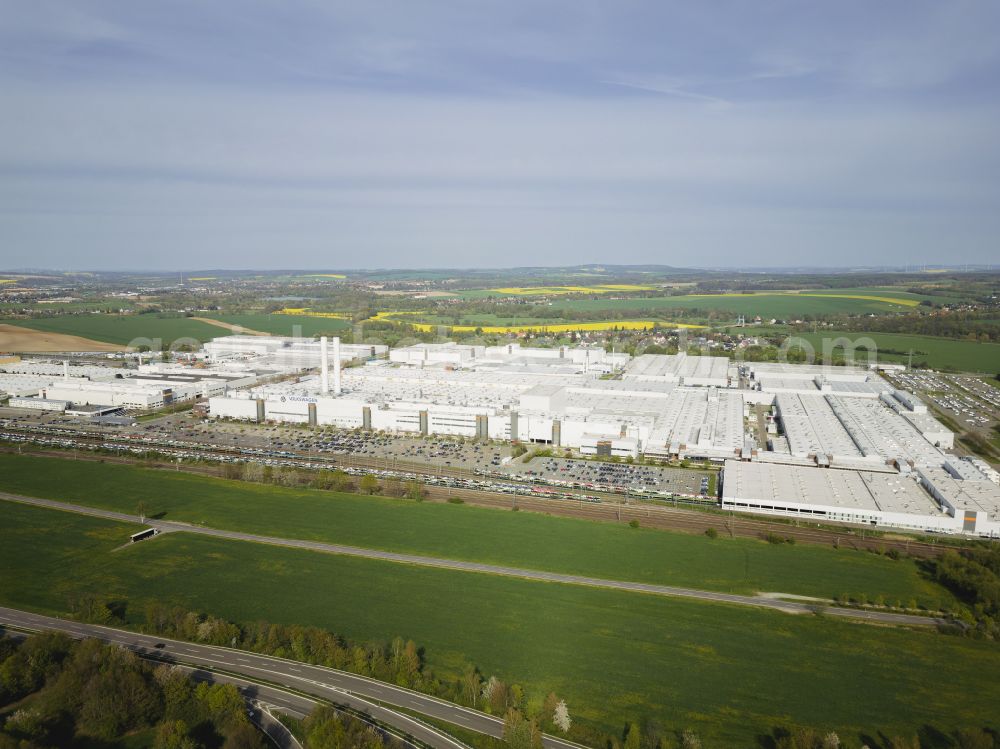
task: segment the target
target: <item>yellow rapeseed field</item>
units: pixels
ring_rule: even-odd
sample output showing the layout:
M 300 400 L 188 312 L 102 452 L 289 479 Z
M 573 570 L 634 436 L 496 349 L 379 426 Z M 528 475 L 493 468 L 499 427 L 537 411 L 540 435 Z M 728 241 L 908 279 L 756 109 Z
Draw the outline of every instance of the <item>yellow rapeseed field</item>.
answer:
M 332 312 L 316 312 L 310 311 L 310 308 L 284 308 L 276 314 L 306 316 L 315 317 L 341 319 L 350 319 L 350 315 L 346 313 Z
M 593 322 L 507 325 L 450 325 L 438 323 L 412 322 L 398 318 L 407 315 L 420 315 L 420 311 L 382 311 L 368 319 L 404 323 L 409 325 L 419 332 L 431 332 L 443 328 L 456 332 L 473 332 L 480 329 L 483 333 L 507 334 L 512 333 L 539 332 L 601 331 L 617 329 L 622 330 L 648 330 L 657 325 L 663 328 L 673 329 L 682 328 L 695 329 L 707 327 L 702 325 L 646 320 L 624 320 Z
M 804 293 L 799 296 L 817 297 L 821 298 L 828 297 L 882 302 L 901 305 L 902 306 L 914 307 L 919 305 L 919 300 L 908 299 L 896 297 L 888 297 L 868 295 L 834 294 L 814 294 Z
M 649 330 L 658 325 L 662 328 L 673 329 L 679 328 L 696 329 L 706 327 L 702 325 L 675 323 L 647 320 L 620 320 L 584 323 L 575 323 L 535 324 L 504 326 L 495 326 L 485 325 L 481 326 L 461 325 L 453 326 L 422 323 L 409 323 L 415 329 L 421 332 L 429 332 L 442 327 L 447 328 L 454 332 L 473 332 L 480 329 L 483 333 L 505 334 L 512 333 L 543 332 L 549 333 L 598 331 L 621 330 Z
M 489 290 L 500 294 L 524 296 L 533 295 L 553 295 L 577 293 L 610 293 L 618 291 L 654 291 L 658 287 L 650 286 L 619 284 L 603 284 L 592 286 L 549 286 L 527 287 L 504 287 Z
M 677 299 L 695 298 L 741 297 L 752 296 L 789 296 L 823 298 L 833 298 L 852 299 L 881 302 L 911 307 L 919 306 L 919 301 L 905 298 L 857 294 L 815 293 L 791 291 L 755 291 L 747 293 L 695 294 L 683 295 Z
M 393 321 L 393 317 L 403 315 L 415 315 L 421 313 L 418 311 L 382 311 L 369 318 L 371 320 L 386 320 Z

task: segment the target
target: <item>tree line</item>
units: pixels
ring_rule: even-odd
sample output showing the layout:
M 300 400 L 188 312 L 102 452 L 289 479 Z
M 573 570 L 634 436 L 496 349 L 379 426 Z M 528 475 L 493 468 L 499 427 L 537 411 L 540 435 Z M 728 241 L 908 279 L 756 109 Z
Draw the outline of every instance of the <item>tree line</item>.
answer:
M 966 632 L 972 636 L 1000 639 L 1000 548 L 995 545 L 979 546 L 957 551 L 948 550 L 933 562 L 935 578 L 969 606 L 969 610 L 959 614 L 969 626 Z
M 702 739 L 690 728 L 666 728 L 654 719 L 626 723 L 621 733 L 609 735 L 592 726 L 574 721 L 567 701 L 551 691 L 545 695 L 533 694 L 521 684 L 483 673 L 471 662 L 458 669 L 459 676 L 440 677 L 426 666 L 424 650 L 413 641 L 395 637 L 391 641 L 359 642 L 318 627 L 282 624 L 260 621 L 239 624 L 211 615 L 151 600 L 145 604 L 141 630 L 167 637 L 241 649 L 355 673 L 423 692 L 503 718 L 503 743 L 516 749 L 540 749 L 543 733 L 564 735 L 577 742 L 606 749 L 702 749 Z M 1000 549 L 976 548 L 946 554 L 936 563 L 938 580 L 970 600 L 979 622 L 974 632 L 995 637 L 1000 593 Z M 309 749 L 381 746 L 386 737 L 377 738 L 347 724 L 337 725 L 345 717 L 321 713 L 302 724 Z M 765 749 L 830 749 L 841 746 L 836 734 L 806 727 L 780 728 L 761 740 Z M 119 624 L 127 603 L 86 596 L 71 602 L 77 617 L 107 624 Z M 971 728 L 960 731 L 940 746 L 962 749 L 993 749 L 994 733 Z M 918 749 L 922 746 L 939 746 L 921 741 L 918 736 L 903 735 L 874 740 L 862 737 L 870 749 Z
M 405 498 L 421 501 L 428 495 L 423 485 L 418 479 L 402 480 L 393 476 L 380 481 L 375 475 L 365 474 L 356 478 L 340 469 L 332 470 L 300 469 L 289 467 L 272 466 L 249 462 L 240 464 L 228 463 L 222 465 L 222 476 L 227 479 L 269 484 L 293 488 L 306 486 L 315 489 L 342 492 L 358 492 L 370 495 L 379 494 L 399 498 Z
M 450 680 L 438 677 L 425 666 L 423 649 L 413 641 L 397 637 L 388 642 L 359 642 L 318 627 L 272 623 L 264 620 L 240 624 L 207 614 L 152 600 L 145 604 L 140 629 L 151 634 L 219 646 L 231 647 L 355 673 L 436 696 L 510 720 L 512 737 L 524 733 L 533 736 L 543 731 L 569 732 L 573 724 L 566 701 L 551 693 L 541 700 L 530 698 L 524 687 L 493 675 L 485 676 L 473 665 L 466 666 L 459 677 Z M 108 599 L 98 595 L 88 594 L 70 600 L 70 607 L 76 619 L 108 625 L 123 624 L 127 602 Z M 604 739 L 602 735 L 580 729 L 575 736 Z
M 997 310 L 984 311 L 955 311 L 944 314 L 930 314 L 912 313 L 901 315 L 884 315 L 873 317 L 845 318 L 843 327 L 850 332 L 881 332 L 916 335 L 923 335 L 961 340 L 996 343 L 1000 341 L 1000 323 L 997 319 Z
M 384 749 L 404 749 L 404 744 L 395 737 L 384 734 L 365 723 L 342 713 L 328 706 L 320 705 L 303 721 L 303 730 L 305 745 L 310 749 Z
M 0 749 L 46 749 L 50 747 L 99 746 L 140 730 L 153 731 L 153 749 L 262 749 L 267 745 L 246 714 L 244 700 L 234 685 L 195 683 L 188 673 L 172 666 L 148 663 L 129 650 L 90 639 L 76 641 L 61 633 L 43 633 L 19 642 L 8 637 L 0 640 Z

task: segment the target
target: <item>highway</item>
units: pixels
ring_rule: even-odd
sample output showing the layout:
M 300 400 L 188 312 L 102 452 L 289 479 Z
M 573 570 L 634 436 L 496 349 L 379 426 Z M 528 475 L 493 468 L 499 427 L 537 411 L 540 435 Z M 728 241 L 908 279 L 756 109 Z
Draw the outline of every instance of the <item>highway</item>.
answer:
M 193 681 L 214 684 L 233 684 L 247 703 L 249 719 L 281 749 L 304 749 L 284 725 L 270 711 L 276 709 L 295 718 L 302 719 L 309 715 L 318 702 L 313 698 L 230 674 L 182 664 L 170 657 L 160 657 L 158 651 L 142 653 L 142 657 L 155 661 L 162 661 L 186 672 Z M 6 636 L 18 639 L 27 637 L 30 633 L 24 630 L 38 631 L 39 628 L 25 626 L 22 630 L 6 629 Z M 421 748 L 411 741 L 403 741 L 416 749 Z M 0 626 L 0 637 L 4 634 Z
M 302 549 L 319 552 L 467 572 L 513 577 L 535 581 L 592 587 L 770 609 L 792 614 L 814 614 L 819 606 L 825 615 L 848 619 L 894 625 L 935 626 L 946 624 L 945 620 L 922 616 L 829 606 L 764 596 L 743 595 L 672 586 L 606 579 L 506 566 L 402 553 L 314 541 L 267 536 L 207 527 L 180 522 L 146 519 L 145 523 L 163 533 L 186 532 L 232 540 Z M 128 523 L 143 523 L 139 516 L 58 501 L 0 492 L 0 500 L 8 501 Z
M 467 749 L 466 745 L 428 724 L 384 706 L 391 705 L 476 732 L 500 738 L 503 727 L 502 719 L 434 697 L 366 677 L 333 669 L 246 651 L 174 640 L 117 629 L 56 618 L 0 606 L 0 624 L 31 631 L 58 630 L 78 638 L 91 637 L 126 647 L 142 655 L 156 657 L 196 668 L 214 669 L 245 677 L 256 685 L 265 682 L 367 712 L 374 718 L 390 725 L 435 749 Z M 300 713 L 305 703 L 288 695 L 278 696 L 261 690 L 263 700 L 281 706 L 289 704 Z M 543 740 L 547 749 L 580 749 L 580 745 L 547 734 Z
M 316 700 L 263 684 L 257 683 L 241 677 L 215 672 L 181 664 L 175 662 L 175 667 L 187 671 L 193 680 L 210 683 L 234 684 L 249 705 L 249 718 L 280 749 L 304 749 L 300 743 L 289 730 L 270 711 L 273 707 L 297 718 L 305 718 L 317 704 Z

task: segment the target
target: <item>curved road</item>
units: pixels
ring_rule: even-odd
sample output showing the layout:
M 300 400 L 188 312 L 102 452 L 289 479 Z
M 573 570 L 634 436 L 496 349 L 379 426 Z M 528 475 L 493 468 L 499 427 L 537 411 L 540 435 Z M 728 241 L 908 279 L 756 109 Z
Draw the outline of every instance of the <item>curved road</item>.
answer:
M 947 624 L 946 620 L 922 616 L 828 606 L 821 603 L 804 603 L 763 596 L 751 596 L 664 585 L 614 580 L 402 553 L 314 541 L 282 538 L 219 529 L 178 522 L 146 519 L 144 523 L 162 532 L 186 532 L 226 539 L 303 549 L 312 551 L 445 569 L 521 578 L 536 581 L 586 586 L 763 608 L 794 614 L 816 613 L 819 609 L 826 615 L 856 620 L 898 625 L 933 626 Z M 134 524 L 144 522 L 138 516 L 69 503 L 0 492 L 0 500 L 15 502 Z
M 436 749 L 467 749 L 466 745 L 431 726 L 416 719 L 382 706 L 387 704 L 497 738 L 502 737 L 503 721 L 499 718 L 434 697 L 366 677 L 333 669 L 246 651 L 174 640 L 0 607 L 0 624 L 32 631 L 58 630 L 79 638 L 90 637 L 129 648 L 146 657 L 157 657 L 187 666 L 215 669 L 244 676 L 256 684 L 267 682 L 363 711 Z M 581 749 L 581 745 L 547 734 L 543 739 L 546 749 Z M 261 688 L 261 695 L 274 704 L 303 705 L 287 694 L 279 698 Z

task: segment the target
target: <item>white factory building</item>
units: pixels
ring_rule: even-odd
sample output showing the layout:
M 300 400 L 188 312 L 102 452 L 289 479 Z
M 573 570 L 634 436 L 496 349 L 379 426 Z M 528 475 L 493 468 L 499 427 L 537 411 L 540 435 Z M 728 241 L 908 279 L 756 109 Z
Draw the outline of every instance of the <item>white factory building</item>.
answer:
M 309 338 L 274 336 L 232 335 L 214 339 L 204 344 L 202 355 L 215 366 L 229 362 L 251 360 L 255 367 L 287 371 L 320 367 L 320 341 Z M 373 358 L 384 357 L 388 354 L 388 347 L 382 344 L 341 344 L 339 354 L 344 363 L 354 360 L 365 361 Z
M 157 362 L 130 369 L 40 358 L 0 364 L 0 393 L 11 395 L 7 407 L 49 411 L 69 411 L 73 408 L 99 406 L 135 411 L 143 411 L 201 398 L 223 395 L 229 390 L 256 384 L 260 378 L 275 372 L 223 367 L 209 368 L 202 364 L 190 365 Z
M 53 400 L 34 396 L 10 396 L 7 407 L 38 411 L 64 412 L 73 404 L 68 401 Z
M 56 380 L 40 390 L 39 396 L 47 399 L 68 401 L 76 405 L 98 405 L 119 407 L 128 410 L 150 410 L 197 397 L 197 388 L 189 385 L 176 385 L 165 387 L 161 385 L 123 380 L 112 382 L 98 382 L 74 380 L 64 381 Z
M 610 353 L 599 347 L 579 347 L 537 348 L 523 347 L 517 342 L 492 347 L 445 342 L 441 343 L 424 343 L 394 349 L 388 353 L 390 362 L 421 367 L 440 365 L 455 367 L 485 369 L 500 367 L 511 369 L 546 371 L 554 374 L 563 373 L 585 373 L 608 374 L 626 365 L 632 357 L 623 353 Z
M 955 436 L 932 416 L 916 396 L 894 388 L 874 372 L 862 368 L 775 364 L 734 365 L 720 357 L 644 355 L 634 359 L 597 348 L 573 347 L 534 349 L 515 344 L 491 347 L 447 343 L 410 346 L 390 351 L 388 357 L 342 371 L 338 364 L 349 359 L 335 342 L 324 371 L 298 380 L 234 391 L 209 401 L 212 416 L 257 421 L 283 421 L 384 431 L 516 440 L 573 448 L 591 454 L 709 459 L 724 463 L 722 504 L 734 510 L 913 530 L 1000 536 L 1000 486 L 992 480 L 994 472 L 947 454 Z M 747 428 L 753 405 L 770 406 L 782 434 L 771 439 L 767 450 L 754 448 Z
M 707 356 L 691 356 L 685 353 L 680 353 L 675 355 L 664 355 L 644 354 L 639 356 L 628 365 L 623 374 L 623 379 L 646 382 L 668 382 L 680 385 L 726 387 L 733 384 L 737 373 L 727 358 Z
M 726 462 L 723 477 L 722 505 L 724 509 L 794 517 L 816 522 L 849 523 L 913 530 L 1000 537 L 1000 488 L 971 464 L 955 468 L 964 461 L 946 460 L 938 467 L 923 467 L 909 473 L 881 470 L 847 470 L 730 460 Z
M 607 352 L 598 347 L 529 348 L 514 344 L 492 347 L 446 343 L 409 346 L 389 352 L 389 365 L 356 367 L 340 371 L 335 363 L 346 359 L 331 352 L 329 359 L 334 385 L 324 385 L 323 375 L 234 393 L 209 401 L 212 416 L 259 421 L 285 421 L 377 430 L 515 440 L 575 448 L 585 452 L 633 457 L 644 452 L 724 459 L 737 454 L 743 443 L 744 404 L 739 392 L 728 390 L 728 360 L 694 357 L 648 355 L 632 361 L 627 354 Z M 600 379 L 615 372 L 621 379 Z
M 774 448 L 775 452 L 812 460 L 821 465 L 858 466 L 862 463 L 882 464 L 893 461 L 912 465 L 936 465 L 941 463 L 941 449 L 952 446 L 953 434 L 928 413 L 914 414 L 908 409 L 904 396 L 883 394 L 878 400 L 860 396 L 782 393 L 774 398 L 776 417 L 783 427 L 786 439 Z
M 216 338 L 188 364 L 152 362 L 130 370 L 39 359 L 0 365 L 0 390 L 11 395 L 11 407 L 41 410 L 100 407 L 146 410 L 193 398 L 208 398 L 211 417 L 258 422 L 284 422 L 398 433 L 457 436 L 552 445 L 605 456 L 707 459 L 723 464 L 721 504 L 734 510 L 824 521 L 981 536 L 1000 536 L 1000 474 L 985 462 L 949 454 L 955 437 L 914 394 L 896 389 L 875 372 L 862 368 L 760 363 L 734 364 L 722 357 L 646 354 L 635 358 L 595 346 L 533 348 L 514 343 L 497 346 L 433 343 L 398 348 L 327 340 L 242 335 Z M 766 444 L 756 445 L 759 406 L 765 408 Z

